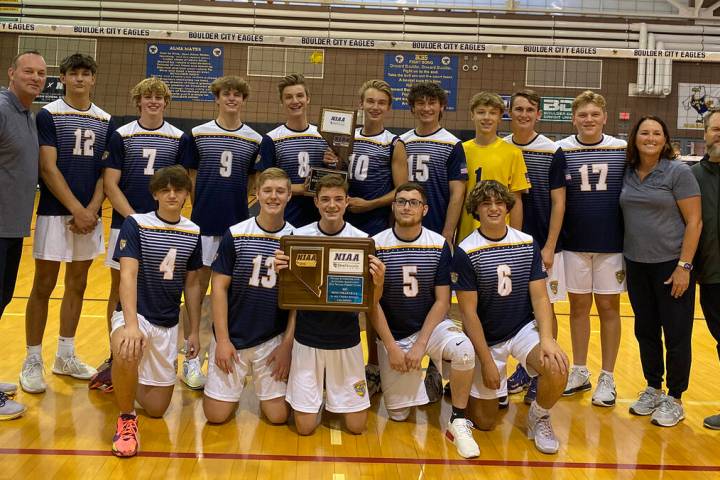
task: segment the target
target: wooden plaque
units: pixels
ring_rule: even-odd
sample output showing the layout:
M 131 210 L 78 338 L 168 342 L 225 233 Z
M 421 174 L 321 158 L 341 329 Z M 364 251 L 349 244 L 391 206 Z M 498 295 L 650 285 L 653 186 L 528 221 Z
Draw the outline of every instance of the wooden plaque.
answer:
M 279 295 L 278 300 L 280 308 L 315 311 L 348 311 L 367 312 L 372 306 L 373 284 L 369 269 L 369 254 L 375 254 L 374 241 L 370 238 L 361 238 L 306 236 L 297 236 L 290 235 L 281 237 L 280 248 L 290 257 L 289 267 L 280 271 L 279 278 Z
M 316 193 L 317 183 L 319 179 L 329 174 L 341 175 L 347 183 L 348 175 L 347 171 L 325 168 L 311 167 L 308 177 L 306 185 L 306 191 L 312 193 Z
M 356 123 L 356 111 L 352 110 L 336 108 L 323 108 L 321 112 L 319 126 L 318 130 L 329 146 L 339 158 L 338 170 L 347 170 L 350 154 L 352 153 Z

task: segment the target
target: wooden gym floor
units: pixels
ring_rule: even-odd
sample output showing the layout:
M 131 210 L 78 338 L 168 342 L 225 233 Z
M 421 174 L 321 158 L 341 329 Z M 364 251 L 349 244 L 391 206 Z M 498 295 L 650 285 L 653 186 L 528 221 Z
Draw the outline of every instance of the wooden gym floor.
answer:
M 452 478 L 457 479 L 631 479 L 720 478 L 720 433 L 702 428 L 703 417 L 720 412 L 720 362 L 698 305 L 693 340 L 694 359 L 690 387 L 684 398 L 686 418 L 677 427 L 665 429 L 651 425 L 648 418 L 630 416 L 627 408 L 644 386 L 633 328 L 633 315 L 626 297 L 622 297 L 623 336 L 616 373 L 618 405 L 610 410 L 590 405 L 590 392 L 561 400 L 552 412 L 553 425 L 562 445 L 558 454 L 550 456 L 539 453 L 525 436 L 527 407 L 522 403 L 522 395 L 511 396 L 511 403 L 494 432 L 473 432 L 481 448 L 480 459 L 463 460 L 442 434 L 451 410 L 447 401 L 417 409 L 405 424 L 389 421 L 380 395 L 373 398 L 367 433 L 357 436 L 343 432 L 339 416 L 325 414 L 317 432 L 309 437 L 298 437 L 292 425 L 272 426 L 258 417 L 258 404 L 250 383 L 245 391 L 236 418 L 221 426 L 207 426 L 202 412 L 201 393 L 188 390 L 178 381 L 171 406 L 163 419 L 140 418 L 141 455 L 132 459 L 117 459 L 109 453 L 117 412 L 112 395 L 86 389 L 88 383 L 54 375 L 49 371 L 56 346 L 60 300 L 63 292 L 62 275 L 52 296 L 43 352 L 48 390 L 37 396 L 20 392 L 16 398 L 28 406 L 22 419 L 0 422 L 0 478 L 17 479 L 44 478 L 208 478 L 345 480 L 365 478 L 402 479 Z M 0 337 L 8 340 L 0 355 L 0 380 L 16 382 L 25 354 L 24 313 L 33 278 L 31 239 L 27 238 L 15 295 L 0 323 Z M 105 309 L 110 275 L 99 257 L 92 266 L 77 339 L 77 353 L 86 362 L 97 366 L 108 354 Z M 595 383 L 599 370 L 599 325 L 594 316 L 589 365 Z M 569 351 L 568 303 L 558 304 L 561 344 Z M 109 224 L 109 205 L 104 210 L 106 230 Z

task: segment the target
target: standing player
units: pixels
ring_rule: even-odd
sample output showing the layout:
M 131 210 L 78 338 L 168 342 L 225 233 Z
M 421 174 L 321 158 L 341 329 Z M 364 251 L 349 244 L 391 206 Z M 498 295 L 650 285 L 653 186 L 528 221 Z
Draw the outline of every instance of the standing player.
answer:
M 521 229 L 523 222 L 523 206 L 522 193 L 527 191 L 531 186 L 527 174 L 527 170 L 521 150 L 497 137 L 497 131 L 505 109 L 505 103 L 498 94 L 487 92 L 479 92 L 472 97 L 469 106 L 471 117 L 475 127 L 475 138 L 462 143 L 467 161 L 468 173 L 467 192 L 471 192 L 476 182 L 483 180 L 495 180 L 508 187 L 517 200 L 509 215 L 509 224 L 516 229 Z M 463 211 L 458 234 L 458 243 L 480 225 L 469 213 Z
M 238 76 L 227 76 L 216 79 L 210 86 L 220 113 L 216 119 L 192 129 L 192 155 L 187 165 L 194 187 L 192 221 L 200 226 L 203 245 L 203 267 L 200 274 L 201 291 L 206 293 L 210 280 L 210 268 L 223 235 L 229 227 L 248 218 L 248 194 L 262 136 L 242 122 L 241 113 L 250 92 L 248 83 Z M 201 370 L 203 359 L 198 356 L 183 361 L 182 380 L 192 389 L 202 388 L 206 380 Z
M 354 312 L 298 311 L 286 399 L 293 409 L 298 434 L 311 435 L 317 426 L 323 401 L 323 389 L 326 393 L 325 408 L 331 412 L 344 414 L 346 427 L 352 433 L 359 434 L 365 430 L 370 402 L 366 384 L 358 314 Z M 326 175 L 318 181 L 315 200 L 321 219 L 294 231 L 295 235 L 326 237 L 344 237 L 367 238 L 366 234 L 344 221 L 343 217 L 348 203 L 348 184 L 338 175 Z M 384 277 L 384 265 L 375 257 L 370 255 L 368 260 L 375 287 L 375 305 L 381 296 Z M 286 268 L 288 256 L 278 249 L 276 257 L 277 269 Z
M 116 401 L 121 412 L 112 444 L 112 452 L 119 457 L 135 456 L 138 446 L 138 419 L 133 405 L 136 399 L 149 417 L 161 417 L 169 407 L 176 379 L 178 322 L 181 298 L 184 291 L 191 327 L 189 339 L 189 357 L 198 352 L 199 319 L 202 294 L 200 290 L 198 269 L 202 267 L 202 257 L 199 227 L 181 215 L 182 207 L 192 188 L 192 183 L 184 168 L 178 165 L 161 169 L 151 177 L 149 189 L 158 204 L 157 210 L 149 213 L 128 215 L 119 232 L 115 258 L 121 265 L 120 304 L 112 319 L 111 341 L 113 356 L 112 376 Z
M 429 213 L 423 218 L 423 226 L 440 234 L 452 245 L 463 203 L 467 178 L 467 167 L 461 141 L 439 125 L 447 102 L 447 93 L 439 85 L 429 82 L 415 84 L 411 87 L 407 100 L 416 121 L 415 129 L 405 132 L 400 138 L 405 143 L 408 157 L 408 177 L 410 181 L 416 182 L 423 186 L 428 198 Z
M 113 207 L 110 235 L 105 264 L 111 268 L 111 288 L 109 296 L 107 311 L 109 322 L 119 300 L 119 286 L 120 282 L 119 263 L 114 260 L 114 253 L 120 228 L 125 217 L 135 213 L 147 213 L 156 209 L 156 203 L 148 189 L 151 177 L 158 169 L 177 164 L 186 164 L 191 150 L 189 136 L 164 120 L 164 112 L 171 100 L 171 93 L 166 83 L 154 76 L 140 81 L 131 91 L 132 99 L 140 113 L 139 119 L 122 126 L 111 135 L 108 146 L 108 151 L 103 178 L 105 192 Z M 91 388 L 112 385 L 109 373 L 101 374 L 110 365 L 107 361 L 90 383 Z
M 203 406 L 206 418 L 213 423 L 221 423 L 227 420 L 237 408 L 247 375 L 252 374 L 255 386 L 255 393 L 260 400 L 261 410 L 271 423 L 286 423 L 289 412 L 285 398 L 294 331 L 294 320 L 288 323 L 288 311 L 278 309 L 276 274 L 274 267 L 274 253 L 279 247 L 280 237 L 292 234 L 293 227 L 284 220 L 284 210 L 290 198 L 291 183 L 286 173 L 279 168 L 269 168 L 258 175 L 257 194 L 260 211 L 257 217 L 251 218 L 232 226 L 223 236 L 216 259 L 213 263 L 212 292 L 214 329 L 215 337 L 210 350 L 207 383 L 205 387 Z
M 35 270 L 32 290 L 26 308 L 26 327 L 27 355 L 20 376 L 20 383 L 24 391 L 31 393 L 45 392 L 46 386 L 43 376 L 42 341 L 47 320 L 49 298 L 56 284 L 61 263 L 66 262 L 65 285 L 60 311 L 60 328 L 57 353 L 52 369 L 53 373 L 88 380 L 96 371 L 75 356 L 74 339 L 80 316 L 89 268 L 94 258 L 103 252 L 103 228 L 99 213 L 104 197 L 101 173 L 101 159 L 106 147 L 106 141 L 112 130 L 110 115 L 91 102 L 90 97 L 96 79 L 97 65 L 92 57 L 78 53 L 67 57 L 60 63 L 60 79 L 66 89 L 64 97 L 44 106 L 37 115 L 38 132 L 40 144 L 40 195 L 33 247 Z
M 378 352 L 385 404 L 391 419 L 401 422 L 408 418 L 410 407 L 429 403 L 422 377 L 421 360 L 427 354 L 439 365 L 443 359 L 451 362 L 450 380 L 452 400 L 452 414 L 445 434 L 456 445 L 459 455 L 466 458 L 478 457 L 479 450 L 465 416 L 475 363 L 475 352 L 471 343 L 454 322 L 446 318 L 450 305 L 450 284 L 451 250 L 443 236 L 422 227 L 422 218 L 428 213 L 427 198 L 421 186 L 408 182 L 398 187 L 393 205 L 395 221 L 394 227 L 384 231 L 374 237 L 378 257 L 386 266 L 385 283 L 380 304 L 372 318 L 381 340 L 375 345 L 368 345 L 368 349 L 376 347 Z
M 535 91 L 525 89 L 513 94 L 510 101 L 510 113 L 512 134 L 503 139 L 507 142 L 521 148 L 532 188 L 523 195 L 523 220 L 522 231 L 531 235 L 541 248 L 541 256 L 548 275 L 547 281 L 548 295 L 552 304 L 566 299 L 565 275 L 559 238 L 562 226 L 565 207 L 566 186 L 565 171 L 567 167 L 563 151 L 556 143 L 536 132 L 536 124 L 540 119 L 540 97 Z M 516 371 L 508 380 L 508 393 L 517 393 L 528 387 L 525 397 L 526 404 L 532 402 L 537 392 L 537 381 L 529 376 L 520 363 Z M 553 311 L 553 337 L 557 338 L 557 320 Z
M 292 74 L 284 77 L 278 85 L 280 100 L 286 116 L 286 123 L 275 128 L 262 138 L 261 153 L 257 169 L 261 171 L 272 166 L 280 168 L 287 172 L 292 182 L 292 197 L 285 211 L 285 219 L 294 226 L 301 226 L 311 223 L 319 218 L 311 196 L 305 191 L 305 181 L 310 172 L 310 167 L 323 167 L 323 155 L 328 146 L 315 125 L 309 124 L 307 118 L 310 96 L 302 74 Z
M 606 102 L 602 95 L 585 90 L 572 103 L 573 121 L 578 133 L 558 142 L 566 157 L 568 175 L 567 202 L 563 227 L 563 254 L 570 305 L 570 322 L 573 352 L 573 363 L 564 396 L 591 389 L 590 374 L 586 366 L 590 334 L 590 312 L 594 298 L 600 319 L 602 355 L 602 368 L 592 400 L 593 405 L 609 407 L 615 405 L 616 393 L 613 372 L 620 344 L 621 328 L 619 308 L 619 294 L 625 290 L 625 270 L 623 256 L 623 228 L 619 205 L 619 198 L 622 187 L 625 164 L 625 141 L 603 134 L 603 128 L 607 120 Z
M 475 368 L 475 377 L 471 392 L 470 417 L 480 430 L 490 430 L 494 428 L 498 412 L 498 398 L 507 394 L 506 375 L 507 358 L 511 355 L 521 363 L 532 376 L 539 376 L 537 399 L 532 401 L 528 414 L 527 434 L 539 451 L 550 454 L 558 451 L 559 445 L 552 428 L 549 411 L 561 396 L 567 379 L 568 358 L 552 337 L 552 310 L 547 294 L 544 269 L 539 247 L 531 236 L 507 226 L 505 220 L 508 211 L 512 209 L 514 198 L 507 188 L 495 181 L 480 181 L 468 195 L 466 210 L 473 213 L 480 222 L 480 227 L 458 245 L 453 260 L 453 270 L 457 276 L 454 286 L 464 320 L 465 331 L 475 347 L 479 363 Z

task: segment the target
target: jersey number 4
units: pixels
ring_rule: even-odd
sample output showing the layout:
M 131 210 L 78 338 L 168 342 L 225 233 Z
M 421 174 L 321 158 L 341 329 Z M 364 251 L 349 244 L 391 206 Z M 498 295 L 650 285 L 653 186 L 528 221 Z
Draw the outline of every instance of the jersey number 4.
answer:
M 256 255 L 253 259 L 253 270 L 249 282 L 251 286 L 257 287 L 261 286 L 265 288 L 273 288 L 276 283 L 276 273 L 274 269 L 274 257 L 270 256 L 266 257 L 264 263 L 262 255 Z M 267 270 L 266 275 L 260 275 L 263 263 Z
M 162 261 L 159 267 L 159 271 L 163 273 L 163 280 L 172 280 L 174 275 L 175 264 L 177 249 L 171 248 L 166 255 Z
M 75 140 L 75 144 L 73 150 L 73 155 L 78 156 L 94 156 L 94 150 L 95 134 L 93 130 L 89 129 L 84 130 L 78 127 L 74 132 Z

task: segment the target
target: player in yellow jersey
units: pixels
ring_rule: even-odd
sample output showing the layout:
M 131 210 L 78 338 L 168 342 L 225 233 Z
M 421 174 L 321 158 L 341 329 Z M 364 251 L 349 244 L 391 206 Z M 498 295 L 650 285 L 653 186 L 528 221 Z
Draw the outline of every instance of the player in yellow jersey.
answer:
M 495 180 L 504 185 L 513 193 L 516 199 L 515 205 L 509 213 L 510 224 L 513 228 L 522 229 L 522 194 L 531 187 L 521 149 L 504 141 L 497 134 L 498 127 L 505 109 L 505 104 L 499 95 L 489 92 L 480 92 L 472 97 L 470 104 L 471 119 L 475 125 L 476 137 L 463 143 L 468 169 L 468 179 L 465 191 L 470 192 L 479 180 Z M 479 226 L 479 222 L 471 217 L 467 212 L 463 212 L 456 242 L 460 242 Z

